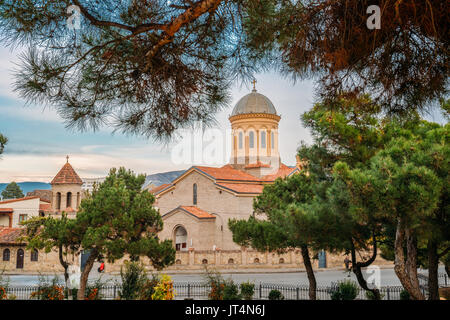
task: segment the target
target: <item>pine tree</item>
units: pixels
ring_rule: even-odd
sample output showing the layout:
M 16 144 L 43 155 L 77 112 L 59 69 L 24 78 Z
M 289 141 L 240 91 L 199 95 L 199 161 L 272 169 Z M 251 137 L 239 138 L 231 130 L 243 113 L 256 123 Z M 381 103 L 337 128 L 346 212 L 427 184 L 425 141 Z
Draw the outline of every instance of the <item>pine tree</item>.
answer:
M 19 185 L 15 182 L 10 182 L 2 192 L 2 198 L 5 199 L 15 199 L 24 197 L 24 195 Z
M 0 156 L 3 153 L 5 145 L 6 145 L 8 141 L 7 137 L 3 136 L 5 135 L 0 134 Z

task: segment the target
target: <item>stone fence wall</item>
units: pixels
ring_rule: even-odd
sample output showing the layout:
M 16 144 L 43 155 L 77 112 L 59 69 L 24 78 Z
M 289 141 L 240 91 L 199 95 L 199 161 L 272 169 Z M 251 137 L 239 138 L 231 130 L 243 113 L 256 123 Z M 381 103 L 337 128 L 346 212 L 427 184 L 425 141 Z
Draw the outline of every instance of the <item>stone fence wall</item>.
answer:
M 191 249 L 188 251 L 179 251 L 176 253 L 175 264 L 165 269 L 168 271 L 188 271 L 203 270 L 205 266 L 214 268 L 220 270 L 265 269 L 295 269 L 299 270 L 304 269 L 303 260 L 299 249 L 290 250 L 284 253 L 263 252 L 263 253 L 248 249 L 236 250 L 197 250 Z M 64 272 L 60 264 L 57 252 L 53 251 L 49 253 L 39 252 L 38 261 L 31 261 L 30 251 L 26 250 L 24 246 L 10 246 L 10 257 L 9 261 L 2 261 L 0 255 L 0 270 L 4 270 L 9 273 L 21 272 L 30 273 L 44 272 L 48 273 L 55 272 Z M 345 255 L 339 255 L 326 253 L 326 268 L 344 267 L 344 263 Z M 128 259 L 126 257 L 117 261 L 113 264 L 106 262 L 105 272 L 119 272 L 124 263 Z M 25 253 L 23 267 L 22 269 L 16 269 L 16 255 L 19 248 L 23 249 Z M 383 259 L 378 257 L 372 265 L 392 265 L 392 262 Z M 151 266 L 148 258 L 145 257 L 140 260 L 148 266 L 148 270 L 154 270 Z M 318 259 L 312 259 L 313 269 L 319 269 L 319 263 Z M 79 257 L 70 257 L 71 263 L 75 264 L 79 264 Z M 6 247 L 0 246 L 1 254 Z

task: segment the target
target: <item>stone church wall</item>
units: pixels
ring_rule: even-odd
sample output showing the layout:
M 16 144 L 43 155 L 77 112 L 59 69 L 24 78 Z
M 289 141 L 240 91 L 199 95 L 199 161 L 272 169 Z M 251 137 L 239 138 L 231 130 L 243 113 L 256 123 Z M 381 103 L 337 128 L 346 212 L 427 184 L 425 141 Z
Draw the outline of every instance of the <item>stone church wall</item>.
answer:
M 303 260 L 299 249 L 291 250 L 283 254 L 271 253 L 263 253 L 252 250 L 192 250 L 182 252 L 182 251 L 176 253 L 176 260 L 175 264 L 165 269 L 163 272 L 187 271 L 200 272 L 206 267 L 214 268 L 221 271 L 246 270 L 254 270 L 261 269 L 263 272 L 269 270 L 277 271 L 304 270 Z M 31 251 L 25 249 L 25 246 L 0 246 L 0 270 L 5 270 L 6 273 L 29 273 L 33 274 L 44 273 L 62 273 L 63 269 L 59 262 L 58 255 L 55 250 L 49 253 L 39 252 L 38 261 L 36 262 L 31 261 Z M 337 255 L 327 254 L 327 268 L 343 268 L 343 262 L 346 255 Z M 105 272 L 118 273 L 128 257 L 126 257 L 117 261 L 113 264 L 106 262 Z M 23 248 L 25 254 L 24 259 L 24 269 L 16 269 L 16 264 L 17 250 Z M 7 247 L 11 250 L 10 261 L 2 261 L 3 249 Z M 372 265 L 388 265 L 393 266 L 393 263 L 378 257 Z M 154 271 L 148 258 L 144 257 L 140 260 L 147 266 L 149 271 Z M 76 265 L 79 263 L 79 257 L 71 257 L 71 262 Z M 314 269 L 319 269 L 318 260 L 314 259 L 312 261 Z

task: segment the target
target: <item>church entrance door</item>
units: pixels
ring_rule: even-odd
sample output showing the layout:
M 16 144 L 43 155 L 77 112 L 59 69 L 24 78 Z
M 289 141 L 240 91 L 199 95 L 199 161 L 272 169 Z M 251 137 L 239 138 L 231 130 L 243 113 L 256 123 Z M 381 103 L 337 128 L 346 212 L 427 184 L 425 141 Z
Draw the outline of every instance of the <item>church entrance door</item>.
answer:
M 183 251 L 187 250 L 187 232 L 185 228 L 181 226 L 180 226 L 176 228 L 175 233 L 175 241 L 176 251 Z

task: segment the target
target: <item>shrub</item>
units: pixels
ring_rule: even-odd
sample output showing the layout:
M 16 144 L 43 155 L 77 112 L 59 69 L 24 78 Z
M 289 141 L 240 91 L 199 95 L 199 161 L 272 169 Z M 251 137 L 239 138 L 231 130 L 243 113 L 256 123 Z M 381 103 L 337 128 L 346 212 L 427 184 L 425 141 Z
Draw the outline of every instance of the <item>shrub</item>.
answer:
M 331 299 L 334 300 L 354 300 L 357 296 L 359 292 L 359 288 L 358 284 L 353 281 L 349 280 L 347 280 L 340 282 L 337 286 L 337 287 L 331 294 Z
M 211 289 L 208 295 L 209 300 L 223 300 L 224 296 L 225 281 L 224 280 L 219 272 L 209 271 L 206 267 L 205 270 L 206 274 L 205 275 L 207 283 L 211 288 Z
M 372 291 L 366 291 L 366 293 L 365 294 L 367 299 L 370 300 L 376 300 L 375 297 L 375 296 Z M 382 300 L 385 295 L 381 293 L 380 294 L 380 299 Z
M 122 285 L 119 294 L 120 298 L 126 300 L 133 300 L 138 298 L 148 280 L 145 268 L 141 263 L 137 262 L 126 262 L 123 269 L 122 267 L 120 273 Z
M 240 287 L 241 291 L 241 295 L 244 300 L 252 300 L 254 293 L 255 284 L 248 282 L 243 282 L 245 283 L 241 283 Z
M 153 274 L 152 279 L 147 279 L 143 286 L 142 287 L 139 293 L 139 300 L 152 300 L 152 296 L 155 292 L 155 288 L 158 284 L 159 278 Z
M 152 297 L 152 300 L 173 300 L 175 293 L 173 285 L 173 282 L 170 276 L 163 274 L 160 278 L 157 285 L 154 288 L 154 292 L 151 297 Z
M 410 300 L 410 295 L 408 291 L 404 289 L 400 292 L 400 300 Z
M 282 294 L 279 290 L 274 290 L 276 289 L 269 291 L 268 299 L 271 300 L 284 300 L 284 296 Z
M 225 284 L 223 292 L 223 300 L 241 300 L 241 296 L 239 293 L 239 289 L 238 285 L 233 282 L 232 280 L 229 280 L 225 282 Z
M 3 274 L 5 270 L 3 269 L 0 274 L 0 300 L 7 300 L 7 293 L 9 282 L 9 278 L 7 279 L 6 280 L 3 276 Z
M 6 290 L 8 290 L 4 287 L 0 286 L 0 300 L 7 300 L 7 295 Z
M 58 284 L 58 279 L 56 275 L 51 282 L 50 282 L 43 277 L 39 277 L 39 289 L 36 291 L 31 293 L 30 298 L 40 300 L 64 300 L 64 291 L 63 287 Z
M 85 300 L 101 300 L 102 298 L 102 296 L 100 294 L 101 289 L 103 288 L 104 284 L 101 280 L 101 278 L 100 278 L 93 283 L 88 285 L 85 292 Z

